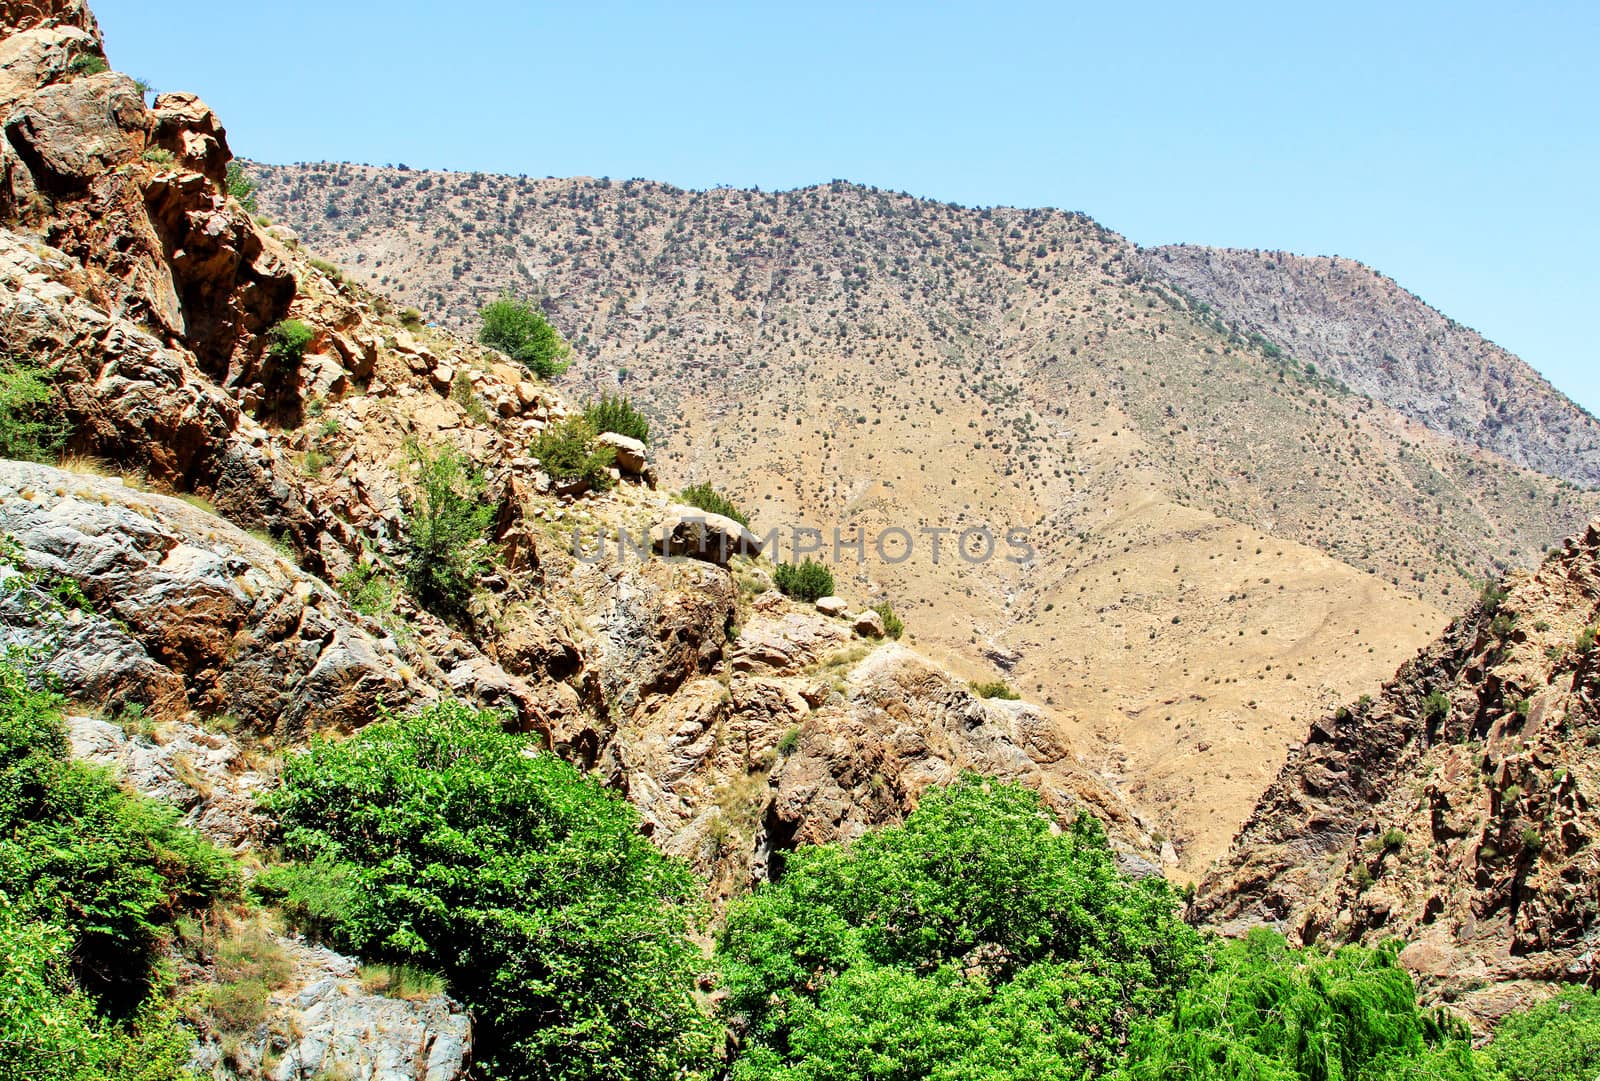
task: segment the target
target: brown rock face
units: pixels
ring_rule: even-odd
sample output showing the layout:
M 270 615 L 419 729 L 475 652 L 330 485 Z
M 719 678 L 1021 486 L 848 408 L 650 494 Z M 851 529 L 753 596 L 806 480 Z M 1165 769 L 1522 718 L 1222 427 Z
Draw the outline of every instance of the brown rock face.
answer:
M 1600 791 L 1600 676 L 1593 636 L 1600 613 L 1600 528 L 1597 522 L 1554 553 L 1534 572 L 1515 575 L 1400 672 L 1376 700 L 1364 700 L 1315 724 L 1239 834 L 1228 859 L 1202 885 L 1195 907 L 1198 917 L 1232 930 L 1261 922 L 1276 923 L 1299 941 L 1371 941 L 1399 937 L 1411 943 L 1403 956 L 1433 997 L 1453 1002 L 1482 1019 L 1493 1019 L 1524 997 L 1518 989 L 1545 981 L 1592 981 L 1597 970 L 1591 939 L 1600 923 L 1600 870 L 1592 850 L 1600 825 L 1594 794 Z
M 43 87 L 28 98 L 5 120 L 5 135 L 12 149 L 29 169 L 39 190 L 53 196 L 82 192 L 93 178 L 108 170 L 133 161 L 144 148 L 148 114 L 142 95 L 128 76 L 107 72 Z

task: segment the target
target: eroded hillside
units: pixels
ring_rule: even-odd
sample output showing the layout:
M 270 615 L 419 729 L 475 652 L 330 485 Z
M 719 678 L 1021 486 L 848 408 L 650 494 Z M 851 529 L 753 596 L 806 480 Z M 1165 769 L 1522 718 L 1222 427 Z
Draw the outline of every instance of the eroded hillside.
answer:
M 1004 677 L 1055 710 L 1065 730 L 1137 800 L 1158 808 L 1180 865 L 1196 873 L 1218 854 L 1307 718 L 1376 684 L 1429 638 L 1491 568 L 1531 561 L 1600 506 L 1594 496 L 1439 434 L 1251 342 L 1140 270 L 1133 247 L 1085 217 L 1051 211 L 970 210 L 841 183 L 786 193 L 690 192 L 641 181 L 541 180 L 325 165 L 254 169 L 265 207 L 359 280 L 390 290 L 445 326 L 471 330 L 478 305 L 505 287 L 538 297 L 580 348 L 571 385 L 628 392 L 661 429 L 662 477 L 672 483 L 710 478 L 735 492 L 764 529 L 806 525 L 840 530 L 1026 528 L 1038 555 L 1031 563 L 933 561 L 927 544 L 902 564 L 842 554 L 863 593 L 893 597 L 920 646 L 969 677 Z M 1199 798 L 1216 811 L 1200 818 L 1184 810 Z

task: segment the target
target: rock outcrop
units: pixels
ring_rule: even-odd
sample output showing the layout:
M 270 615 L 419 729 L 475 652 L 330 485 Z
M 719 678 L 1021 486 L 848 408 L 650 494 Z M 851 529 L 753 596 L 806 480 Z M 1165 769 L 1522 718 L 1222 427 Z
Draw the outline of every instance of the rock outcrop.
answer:
M 1452 1003 L 1480 1020 L 1491 1021 L 1552 982 L 1593 982 L 1599 974 L 1595 941 L 1600 932 L 1600 869 L 1593 844 L 1599 834 L 1600 654 L 1594 646 L 1600 611 L 1600 525 L 1599 521 L 1555 551 L 1535 571 L 1514 574 L 1399 673 L 1377 698 L 1362 700 L 1316 723 L 1261 800 L 1222 867 L 1204 881 L 1194 907 L 1197 917 L 1231 930 L 1272 922 L 1300 942 L 1405 940 L 1402 960 L 1419 976 L 1427 996 Z

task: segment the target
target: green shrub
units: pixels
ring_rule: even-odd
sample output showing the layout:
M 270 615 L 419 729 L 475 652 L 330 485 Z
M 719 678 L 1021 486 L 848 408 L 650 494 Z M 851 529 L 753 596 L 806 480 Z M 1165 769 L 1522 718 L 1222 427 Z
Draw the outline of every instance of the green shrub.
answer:
M 254 180 L 248 176 L 241 164 L 236 161 L 230 161 L 226 167 L 225 186 L 227 194 L 237 202 L 243 210 L 250 214 L 256 214 L 259 210 L 257 195 L 257 186 Z
M 782 756 L 791 755 L 798 747 L 800 736 L 800 729 L 796 727 L 791 727 L 782 734 L 776 746 L 777 752 Z
M 252 1031 L 267 1017 L 271 993 L 287 984 L 293 973 L 293 965 L 284 948 L 259 925 L 247 925 L 219 938 L 212 951 L 216 977 L 205 987 L 205 1004 L 218 1027 L 225 1032 L 243 1033 Z
M 1201 938 L 1179 918 L 1176 894 L 1159 876 L 1136 881 L 1121 875 L 1101 826 L 1086 814 L 1058 834 L 1035 792 L 969 775 L 948 788 L 929 789 L 903 825 L 866 834 L 851 843 L 801 847 L 788 855 L 781 878 L 731 906 L 718 948 L 728 1013 L 745 1027 L 745 1045 L 731 1075 L 734 1079 L 779 1078 L 1014 1079 L 1099 1077 L 1117 1062 L 1120 1043 L 1134 1020 L 1165 1008 L 1201 957 Z
M 461 406 L 471 420 L 482 425 L 490 423 L 491 417 L 488 408 L 477 392 L 467 371 L 463 369 L 456 372 L 451 384 L 450 393 L 451 399 Z
M 570 348 L 542 313 L 531 304 L 506 293 L 484 306 L 480 313 L 479 341 L 521 362 L 542 379 L 552 379 L 566 370 Z
M 831 572 L 825 565 L 808 557 L 800 564 L 780 564 L 775 568 L 773 579 L 776 588 L 786 596 L 808 602 L 813 602 L 822 597 L 834 595 L 835 581 Z
M 362 614 L 382 622 L 387 620 L 393 615 L 399 596 L 399 588 L 393 579 L 374 563 L 364 560 L 340 578 L 337 584 L 340 591 L 352 608 Z
M 1481 1077 L 1464 1024 L 1419 1009 L 1412 978 L 1397 961 L 1398 945 L 1372 950 L 1348 945 L 1329 954 L 1316 949 L 1290 950 L 1277 932 L 1258 927 L 1242 939 L 1216 949 L 1207 968 L 1182 992 L 1173 1008 L 1134 1027 L 1126 1067 L 1116 1076 L 1124 1081 L 1164 1081 L 1177 1077 L 1206 1081 L 1233 1081 L 1240 1078 L 1381 1081 L 1407 1077 L 1465 1081 Z
M 970 689 L 979 697 L 986 699 L 1018 700 L 1021 696 L 1003 680 L 975 681 L 970 683 Z
M 343 273 L 338 266 L 328 261 L 313 257 L 308 259 L 308 264 L 336 283 L 343 281 Z
M 608 490 L 614 483 L 609 471 L 615 460 L 615 448 L 595 443 L 596 433 L 585 417 L 575 416 L 552 424 L 539 434 L 529 450 L 554 483 L 565 485 L 581 482 L 596 490 Z
M 883 623 L 886 636 L 897 640 L 902 636 L 904 629 L 903 621 L 895 614 L 889 601 L 885 600 L 874 607 L 874 611 L 878 614 Z
M 1424 701 L 1424 720 L 1436 723 L 1442 721 L 1449 714 L 1451 707 L 1450 699 L 1442 692 L 1438 690 L 1431 691 Z
M 264 801 L 281 823 L 285 853 L 314 866 L 345 868 L 350 887 L 339 891 L 350 907 L 335 929 L 334 941 L 376 963 L 409 964 L 440 973 L 475 1016 L 475 1058 L 485 1075 L 512 1081 L 535 1079 L 667 1081 L 693 1075 L 720 1038 L 696 1004 L 693 990 L 702 955 L 692 941 L 700 886 L 682 865 L 663 856 L 640 832 L 638 814 L 554 754 L 536 753 L 530 737 L 504 733 L 497 717 L 447 702 L 413 717 L 384 719 L 343 742 L 320 740 L 284 763 L 283 786 Z
M 48 372 L 37 365 L 7 357 L 0 357 L 0 458 L 40 462 L 54 461 L 64 446 L 71 430 Z
M 158 147 L 151 147 L 143 152 L 142 158 L 145 162 L 158 165 L 172 165 L 176 159 L 175 155 L 169 150 Z
M 60 697 L 37 687 L 17 660 L 0 661 L 0 890 L 8 894 L 20 914 L 54 926 L 68 938 L 76 983 L 109 1009 L 127 1013 L 146 997 L 163 933 L 177 913 L 204 906 L 232 890 L 235 877 L 231 861 L 178 822 L 177 812 L 167 805 L 123 792 L 109 773 L 69 760 Z
M 107 61 L 102 57 L 87 53 L 79 53 L 72 58 L 67 67 L 68 72 L 74 75 L 85 76 L 103 73 L 110 70 Z
M 1600 625 L 1589 625 L 1576 636 L 1574 643 L 1574 649 L 1580 656 L 1586 656 L 1593 652 L 1596 644 L 1597 636 L 1600 636 Z
M 647 443 L 649 439 L 649 421 L 643 414 L 636 410 L 630 400 L 620 395 L 603 395 L 598 401 L 589 403 L 584 410 L 584 416 L 597 433 L 611 432 Z
M 297 319 L 285 319 L 274 325 L 268 332 L 267 354 L 281 363 L 290 364 L 298 364 L 316 334 L 309 326 Z
M 683 489 L 677 496 L 678 502 L 729 518 L 748 528 L 750 524 L 749 518 L 730 500 L 708 483 L 700 483 Z
M 407 459 L 415 471 L 405 504 L 404 524 L 407 556 L 404 583 L 418 601 L 445 616 L 463 615 L 479 577 L 488 568 L 487 531 L 494 510 L 484 499 L 486 483 L 479 468 L 462 452 L 449 444 L 430 451 L 413 442 L 406 447 Z
M 192 1034 L 178 1023 L 172 1002 L 157 997 L 143 1004 L 126 1021 L 115 1021 L 97 1013 L 93 1003 L 72 981 L 72 936 L 53 924 L 31 919 L 0 889 L 0 1077 L 44 1081 L 194 1081 L 186 1068 L 193 1044 Z
M 1519 1014 L 1512 1014 L 1502 1022 L 1487 1049 L 1487 1057 L 1504 1075 L 1506 1081 L 1591 1081 L 1600 1074 L 1600 1001 L 1592 990 L 1574 987 Z
M 420 330 L 424 325 L 424 317 L 422 312 L 414 307 L 405 307 L 397 315 L 402 326 L 411 331 Z

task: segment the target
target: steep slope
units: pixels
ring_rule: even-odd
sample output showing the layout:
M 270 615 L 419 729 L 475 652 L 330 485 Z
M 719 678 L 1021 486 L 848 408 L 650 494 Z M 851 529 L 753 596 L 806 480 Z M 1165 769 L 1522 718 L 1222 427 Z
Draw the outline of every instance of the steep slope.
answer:
M 1491 1021 L 1526 1000 L 1528 981 L 1594 981 L 1600 874 L 1593 843 L 1600 826 L 1593 794 L 1600 785 L 1600 713 L 1595 638 L 1600 612 L 1600 528 L 1597 521 L 1532 571 L 1515 573 L 1401 671 L 1377 698 L 1365 698 L 1314 724 L 1241 831 L 1227 860 L 1201 887 L 1194 909 L 1200 918 L 1237 929 L 1259 922 L 1275 923 L 1301 942 L 1406 940 L 1403 961 L 1423 978 L 1426 993 Z
M 760 529 L 910 530 L 918 546 L 904 562 L 828 550 L 864 594 L 894 598 L 919 646 L 967 677 L 1004 677 L 1057 710 L 1063 729 L 1139 801 L 1157 807 L 1180 866 L 1195 874 L 1221 851 L 1306 719 L 1373 686 L 1436 633 L 1475 578 L 1509 562 L 1528 561 L 1599 509 L 1597 497 L 1441 436 L 1249 342 L 1138 270 L 1133 246 L 1083 216 L 1049 211 L 969 210 L 841 183 L 780 194 L 727 190 L 688 192 L 642 181 L 546 180 L 320 165 L 253 168 L 265 206 L 360 280 L 390 289 L 447 327 L 470 330 L 478 304 L 505 287 L 538 296 L 580 348 L 569 386 L 627 392 L 654 417 L 666 482 L 712 479 L 754 510 Z M 1027 530 L 1036 558 L 971 564 L 951 554 L 957 532 L 975 526 Z M 938 563 L 922 530 L 952 529 Z M 1186 813 L 1197 797 L 1216 810 L 1210 817 Z
M 1494 452 L 1512 462 L 1590 487 L 1600 484 L 1600 422 L 1566 398 L 1523 361 L 1442 314 L 1380 273 L 1350 259 L 1177 245 L 1140 250 L 1138 263 L 1144 272 L 1207 304 L 1224 322 L 1246 335 L 1259 335 L 1279 349 L 1440 433 Z

